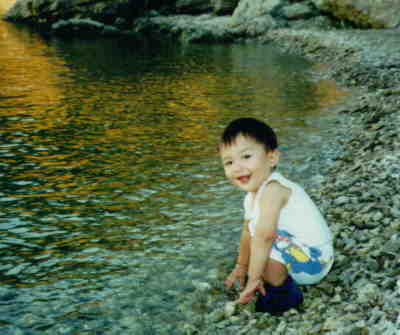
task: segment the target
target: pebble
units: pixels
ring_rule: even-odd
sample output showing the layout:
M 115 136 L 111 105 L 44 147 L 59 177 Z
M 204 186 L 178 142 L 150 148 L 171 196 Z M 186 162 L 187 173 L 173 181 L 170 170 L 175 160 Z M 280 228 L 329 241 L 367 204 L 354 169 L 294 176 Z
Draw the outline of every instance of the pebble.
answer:
M 228 302 L 227 304 L 226 302 L 225 309 L 225 316 L 228 318 L 232 316 L 235 312 L 236 308 L 236 303 L 234 302 Z

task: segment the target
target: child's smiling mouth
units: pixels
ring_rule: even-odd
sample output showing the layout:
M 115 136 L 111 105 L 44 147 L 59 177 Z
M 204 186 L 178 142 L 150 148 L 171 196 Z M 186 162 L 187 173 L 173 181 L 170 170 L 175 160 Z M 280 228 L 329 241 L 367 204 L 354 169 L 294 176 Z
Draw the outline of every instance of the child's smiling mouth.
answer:
M 250 180 L 250 175 L 245 175 L 247 176 L 243 176 L 237 177 L 237 179 L 240 183 L 245 184 Z

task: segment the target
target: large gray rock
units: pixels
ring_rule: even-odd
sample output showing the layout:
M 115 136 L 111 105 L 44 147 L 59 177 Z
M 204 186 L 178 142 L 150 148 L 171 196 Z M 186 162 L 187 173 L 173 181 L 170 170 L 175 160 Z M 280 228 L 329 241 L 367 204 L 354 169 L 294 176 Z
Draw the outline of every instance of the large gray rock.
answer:
M 357 27 L 372 28 L 394 28 L 400 24 L 400 0 L 312 0 L 318 9 L 328 13 L 339 19 L 351 22 Z
M 306 4 L 302 3 L 295 3 L 288 6 L 283 7 L 281 11 L 282 11 L 282 14 L 286 19 L 291 20 L 300 20 L 309 18 L 313 16 L 314 12 L 312 8 Z
M 285 2 L 284 0 L 240 0 L 238 5 L 235 10 L 233 14 L 233 22 L 236 24 L 240 24 L 244 23 L 249 20 L 267 15 L 269 15 L 273 9 Z
M 272 29 L 282 28 L 282 27 L 279 22 L 276 21 L 272 16 L 267 14 L 267 15 L 257 17 L 252 20 L 251 20 L 245 24 L 241 25 L 244 29 L 247 36 L 251 37 L 255 37 L 259 35 L 261 35 Z
M 51 24 L 60 20 L 81 19 L 89 19 L 101 22 L 107 24 L 111 24 L 116 20 L 123 18 L 129 20 L 140 15 L 154 3 L 158 1 L 142 0 L 17 0 L 15 4 L 9 9 L 5 16 L 6 20 L 21 22 Z

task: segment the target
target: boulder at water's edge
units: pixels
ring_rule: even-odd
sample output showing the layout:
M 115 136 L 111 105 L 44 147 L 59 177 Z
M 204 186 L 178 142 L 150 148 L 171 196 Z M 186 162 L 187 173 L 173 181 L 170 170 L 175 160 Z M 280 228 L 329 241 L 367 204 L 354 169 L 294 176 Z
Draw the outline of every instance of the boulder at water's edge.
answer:
M 320 10 L 330 14 L 338 19 L 350 22 L 357 28 L 392 28 L 397 27 L 400 23 L 400 0 L 312 0 L 316 7 Z

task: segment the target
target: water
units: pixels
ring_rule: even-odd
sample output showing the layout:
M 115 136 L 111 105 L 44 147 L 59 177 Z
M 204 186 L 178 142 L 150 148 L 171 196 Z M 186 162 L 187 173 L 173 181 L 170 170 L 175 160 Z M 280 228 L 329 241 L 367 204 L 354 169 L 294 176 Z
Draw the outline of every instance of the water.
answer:
M 312 175 L 329 162 L 329 151 L 321 151 L 321 143 L 329 136 L 332 119 L 325 107 L 338 103 L 344 94 L 332 82 L 312 80 L 310 73 L 314 65 L 296 57 L 279 53 L 271 46 L 249 45 L 178 45 L 170 41 L 142 41 L 130 39 L 86 40 L 46 38 L 28 29 L 0 22 L 0 35 L 0 329 L 2 334 L 132 334 L 179 333 L 176 327 L 185 317 L 177 306 L 193 288 L 193 281 L 201 281 L 229 257 L 225 243 L 235 243 L 240 221 L 242 195 L 225 181 L 216 150 L 219 135 L 224 126 L 235 117 L 254 116 L 267 121 L 278 131 L 284 158 L 280 168 L 290 175 L 303 178 L 302 184 L 310 183 Z

